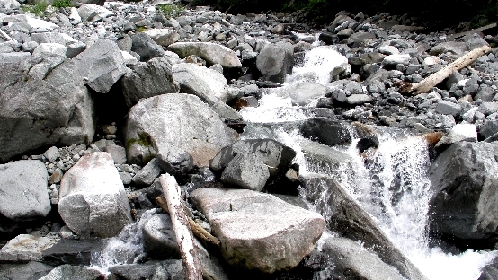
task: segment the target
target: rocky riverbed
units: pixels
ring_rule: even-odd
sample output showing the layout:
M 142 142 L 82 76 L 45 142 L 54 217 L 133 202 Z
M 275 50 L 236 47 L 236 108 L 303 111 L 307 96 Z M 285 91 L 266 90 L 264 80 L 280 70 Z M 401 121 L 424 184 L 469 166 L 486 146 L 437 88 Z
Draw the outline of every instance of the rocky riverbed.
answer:
M 204 279 L 420 279 L 428 279 L 381 227 L 376 212 L 389 211 L 385 201 L 376 202 L 374 211 L 366 207 L 367 196 L 359 196 L 345 185 L 344 170 L 356 170 L 358 162 L 376 171 L 376 155 L 386 133 L 405 140 L 413 136 L 420 138 L 429 159 L 424 173 L 428 196 L 427 205 L 415 209 L 428 217 L 417 230 L 442 251 L 457 254 L 469 249 L 487 250 L 491 257 L 498 235 L 498 201 L 495 190 L 498 185 L 498 51 L 493 48 L 470 65 L 456 72 L 428 92 L 419 94 L 401 93 L 402 83 L 418 83 L 473 49 L 498 43 L 496 27 L 482 31 L 461 30 L 426 33 L 416 20 L 403 16 L 338 13 L 331 24 L 317 31 L 285 14 L 227 14 L 204 7 L 190 7 L 171 18 L 150 2 L 132 3 L 76 0 L 76 7 L 50 8 L 40 17 L 24 12 L 17 0 L 0 0 L 0 159 L 0 279 L 183 279 L 182 264 L 170 217 L 155 201 L 163 193 L 158 178 L 164 172 L 176 177 L 193 220 L 220 240 L 220 246 L 198 241 Z M 399 179 L 388 188 L 394 193 L 389 203 L 404 205 L 403 192 L 413 192 L 413 183 Z M 497 279 L 498 261 L 490 257 L 479 279 Z M 289 142 L 279 135 L 299 135 Z

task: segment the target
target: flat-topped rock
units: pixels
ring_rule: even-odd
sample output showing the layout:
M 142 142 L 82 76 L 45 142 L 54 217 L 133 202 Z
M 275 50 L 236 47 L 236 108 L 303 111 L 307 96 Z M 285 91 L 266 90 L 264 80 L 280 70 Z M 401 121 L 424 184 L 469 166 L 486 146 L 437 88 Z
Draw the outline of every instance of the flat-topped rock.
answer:
M 223 46 L 214 43 L 204 42 L 178 42 L 173 44 L 169 45 L 168 49 L 176 53 L 181 57 L 186 57 L 191 55 L 195 55 L 200 57 L 210 64 L 212 65 L 219 64 L 225 68 L 241 67 L 242 65 L 234 51 Z
M 325 229 L 325 221 L 321 215 L 296 206 L 293 206 L 274 196 L 245 189 L 231 189 L 201 188 L 193 191 L 191 197 L 194 204 L 207 216 L 214 234 L 221 242 L 222 254 L 228 263 L 242 268 L 259 270 L 266 273 L 271 273 L 279 270 L 291 268 L 297 266 L 300 261 L 313 250 L 316 242 Z

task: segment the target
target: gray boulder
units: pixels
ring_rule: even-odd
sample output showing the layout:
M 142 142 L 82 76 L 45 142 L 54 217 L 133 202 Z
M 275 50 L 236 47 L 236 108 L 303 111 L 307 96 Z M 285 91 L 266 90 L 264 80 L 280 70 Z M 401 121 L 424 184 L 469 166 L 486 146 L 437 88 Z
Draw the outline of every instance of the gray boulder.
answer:
M 313 212 L 288 204 L 280 199 L 270 195 L 244 189 L 231 189 L 199 188 L 190 193 L 194 205 L 206 215 L 210 223 L 214 235 L 220 240 L 222 255 L 229 264 L 248 269 L 255 269 L 266 273 L 270 273 L 280 270 L 287 269 L 297 266 L 300 261 L 313 250 L 316 242 L 324 230 L 325 224 L 323 217 Z
M 173 80 L 179 84 L 181 92 L 184 92 L 196 95 L 203 101 L 211 105 L 215 103 L 219 100 L 226 102 L 227 100 L 227 80 L 223 75 L 216 71 L 199 65 L 188 63 L 183 63 L 181 64 L 177 64 L 173 66 Z
M 462 110 L 461 106 L 459 104 L 449 101 L 439 101 L 435 109 L 436 112 L 442 114 L 447 115 L 451 115 L 455 117 L 459 116 L 459 115 Z
M 168 214 L 157 214 L 148 219 L 145 223 L 142 229 L 145 250 L 148 256 L 154 259 L 165 259 L 174 258 L 178 259 L 181 258 L 180 251 L 176 239 L 171 219 Z
M 76 66 L 74 62 L 66 59 L 59 65 L 47 73 L 43 80 L 23 74 L 23 70 L 30 65 L 31 61 L 25 60 L 26 56 L 11 56 L 7 59 L 0 58 L 0 64 L 4 74 L 0 76 L 0 161 L 7 161 L 13 157 L 44 146 L 57 145 L 66 145 L 88 143 L 93 139 L 94 132 L 93 103 L 89 93 L 84 85 L 80 74 L 75 70 Z
M 128 159 L 132 163 L 145 163 L 158 153 L 166 154 L 173 150 L 181 153 L 188 152 L 191 156 L 195 165 L 202 166 L 208 166 L 209 161 L 218 153 L 221 148 L 232 143 L 235 136 L 234 132 L 223 123 L 216 113 L 197 97 L 189 94 L 181 93 L 170 93 L 141 100 L 138 104 L 131 108 L 128 117 L 128 124 L 125 135 Z
M 306 83 L 301 83 L 295 84 L 286 89 L 286 92 L 288 92 L 289 96 L 294 104 L 301 106 L 305 106 L 313 100 L 320 97 L 324 97 L 328 90 L 327 87 L 317 83 L 308 83 L 304 82 Z
M 71 58 L 75 57 L 80 53 L 86 48 L 86 44 L 82 42 L 76 40 L 64 33 L 54 32 L 45 32 L 41 33 L 35 33 L 31 34 L 31 39 L 39 44 L 44 43 L 57 43 L 62 45 L 67 48 L 66 53 L 66 57 Z
M 171 64 L 167 58 L 153 58 L 145 63 L 143 62 L 134 67 L 133 70 L 127 73 L 122 77 L 121 82 L 126 103 L 130 107 L 136 104 L 140 99 L 147 98 L 166 93 L 179 92 L 179 86 L 177 82 L 173 80 L 173 73 Z
M 261 72 L 263 80 L 269 81 L 277 83 L 282 83 L 285 81 L 286 75 L 291 73 L 294 62 L 294 54 L 293 47 L 290 43 L 286 42 L 278 42 L 277 44 L 265 45 L 259 54 L 256 59 L 256 65 L 257 69 Z
M 100 93 L 105 93 L 109 92 L 113 84 L 117 82 L 126 73 L 131 70 L 125 66 L 125 61 L 117 44 L 111 40 L 105 39 L 99 39 L 92 45 L 73 59 L 80 74 L 85 79 L 85 83 L 93 90 Z
M 153 159 L 150 161 L 139 171 L 137 173 L 133 178 L 132 180 L 136 185 L 150 186 L 159 175 L 161 174 L 162 170 L 158 160 L 157 159 Z
M 180 39 L 180 35 L 176 32 L 174 30 L 166 29 L 149 29 L 151 30 L 147 30 L 143 33 L 145 33 L 159 45 L 163 47 L 167 47 Z
M 0 264 L 0 279 L 4 279 L 29 280 L 37 280 L 42 277 L 48 274 L 54 267 L 36 261 L 32 261 L 26 264 L 16 264 L 12 265 L 6 264 Z
M 100 21 L 105 18 L 109 17 L 114 14 L 109 10 L 105 8 L 102 6 L 95 4 L 82 4 L 77 10 L 78 13 L 81 18 L 81 20 L 89 22 L 95 22 Z
M 475 143 L 461 142 L 452 145 L 437 158 L 430 168 L 429 173 L 432 184 L 433 195 L 430 201 L 430 230 L 435 233 L 449 235 L 461 239 L 483 239 L 496 232 L 498 224 L 498 203 L 495 189 L 498 187 L 498 167 L 496 155 L 498 154 L 498 143 L 491 143 L 481 142 Z
M 193 55 L 200 57 L 206 61 L 210 65 L 219 64 L 225 68 L 238 68 L 242 66 L 235 52 L 232 50 L 220 45 L 214 43 L 204 42 L 179 42 L 169 45 L 168 49 L 178 54 L 182 58 Z
M 363 248 L 360 244 L 352 240 L 340 237 L 333 237 L 331 236 L 319 241 L 320 245 L 318 249 L 312 252 L 306 263 L 313 264 L 324 262 L 326 264 L 321 270 L 314 273 L 314 279 L 367 279 L 371 280 L 396 279 L 406 279 L 394 268 L 383 262 L 379 257 Z
M 164 49 L 160 46 L 150 37 L 145 32 L 139 32 L 131 37 L 132 41 L 132 45 L 131 50 L 137 53 L 140 57 L 140 61 L 145 62 L 155 57 L 161 57 L 165 55 Z
M 80 266 L 63 265 L 52 269 L 49 274 L 45 276 L 40 278 L 39 280 L 63 280 L 67 279 L 88 280 L 92 280 L 104 278 L 105 276 L 100 273 L 97 269 Z
M 18 161 L 0 165 L 0 214 L 9 219 L 15 221 L 25 221 L 34 220 L 38 218 L 45 217 L 50 211 L 51 207 L 48 192 L 48 173 L 44 164 L 39 161 Z
M 468 50 L 468 47 L 466 42 L 449 41 L 447 42 L 443 42 L 431 48 L 429 52 L 430 55 L 437 56 L 440 54 L 447 53 L 451 53 L 455 55 L 460 56 L 464 55 Z
M 66 264 L 75 265 L 91 265 L 92 253 L 98 251 L 102 250 L 103 244 L 102 240 L 98 239 L 88 240 L 60 239 L 53 245 L 49 248 L 42 250 L 42 261 L 53 266 L 57 266 Z
M 323 217 L 326 217 L 327 228 L 334 232 L 339 233 L 341 237 L 345 237 L 354 241 L 359 241 L 363 243 L 365 247 L 375 252 L 382 261 L 388 265 L 393 267 L 404 277 L 408 279 L 426 279 L 418 269 L 392 243 L 377 225 L 375 222 L 347 192 L 338 182 L 329 177 L 318 177 L 313 177 L 301 178 L 306 194 L 307 200 L 315 204 L 317 209 L 321 209 Z
M 221 176 L 221 181 L 228 184 L 239 187 L 258 191 L 262 190 L 270 176 L 268 168 L 256 154 L 237 154 L 227 165 Z
M 498 120 L 486 120 L 479 130 L 479 134 L 486 138 L 490 137 L 498 133 Z
M 54 245 L 59 239 L 58 237 L 50 236 L 45 237 L 28 234 L 20 234 L 13 239 L 8 242 L 3 247 L 0 251 L 0 262 L 17 262 L 38 261 L 42 259 L 42 251 L 47 249 Z
M 118 172 L 114 165 L 110 154 L 98 152 L 83 156 L 72 168 L 65 173 L 62 179 L 59 191 L 59 214 L 69 228 L 80 236 L 85 238 L 92 237 L 112 237 L 119 233 L 124 226 L 131 222 L 130 210 L 128 200 Z
M 300 128 L 300 131 L 302 135 L 320 143 L 333 146 L 334 145 L 347 144 L 351 142 L 353 128 L 348 124 L 344 122 L 337 120 L 326 118 L 311 118 L 304 121 Z

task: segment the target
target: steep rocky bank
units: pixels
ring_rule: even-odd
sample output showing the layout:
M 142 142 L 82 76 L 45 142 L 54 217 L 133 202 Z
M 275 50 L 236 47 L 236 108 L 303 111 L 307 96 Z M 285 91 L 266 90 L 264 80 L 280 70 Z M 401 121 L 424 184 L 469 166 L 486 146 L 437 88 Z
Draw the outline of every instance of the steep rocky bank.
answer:
M 257 277 L 272 279 L 387 279 L 426 279 L 423 274 L 384 233 L 369 212 L 341 184 L 341 165 L 353 169 L 351 156 L 337 149 L 355 144 L 355 153 L 364 156 L 367 165 L 378 147 L 381 131 L 426 138 L 433 161 L 428 172 L 432 187 L 427 231 L 434 245 L 454 254 L 469 249 L 493 249 L 498 238 L 497 160 L 498 118 L 498 50 L 492 49 L 469 66 L 455 72 L 431 90 L 422 94 L 402 93 L 401 84 L 419 82 L 475 48 L 497 44 L 496 29 L 453 34 L 442 32 L 424 33 L 423 28 L 406 19 L 385 14 L 372 15 L 341 13 L 324 30 L 314 30 L 287 15 L 258 14 L 232 15 L 200 7 L 169 18 L 150 3 L 78 3 L 78 7 L 49 8 L 41 18 L 24 12 L 16 0 L 0 0 L 0 131 L 0 266 L 0 279 L 68 279 L 75 275 L 86 279 L 140 279 L 182 279 L 182 268 L 170 218 L 155 201 L 163 193 L 157 177 L 165 172 L 176 176 L 194 221 L 218 238 L 222 245 L 198 244 L 205 279 L 235 279 Z M 266 123 L 252 122 L 249 109 L 261 107 L 271 93 L 282 98 L 272 102 L 289 102 L 288 110 L 297 110 L 301 117 L 275 122 L 269 113 Z M 300 151 L 274 137 L 276 131 L 299 131 Z M 298 159 L 301 155 L 326 173 L 310 174 Z M 126 244 L 111 257 L 104 255 L 116 244 Z M 491 263 L 483 277 L 492 277 L 495 266 Z M 301 71 L 311 63 L 320 71 Z

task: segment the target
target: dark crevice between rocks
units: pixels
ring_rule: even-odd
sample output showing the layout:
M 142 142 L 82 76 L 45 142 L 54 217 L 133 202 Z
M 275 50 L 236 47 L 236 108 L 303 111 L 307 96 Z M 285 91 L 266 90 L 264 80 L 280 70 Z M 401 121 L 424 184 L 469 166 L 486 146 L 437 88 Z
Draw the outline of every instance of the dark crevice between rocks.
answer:
M 108 93 L 99 93 L 94 91 L 89 88 L 94 104 L 95 120 L 97 129 L 94 137 L 94 141 L 100 140 L 100 139 L 104 134 L 100 127 L 103 125 L 109 125 L 113 122 L 115 122 L 118 129 L 117 140 L 124 144 L 124 137 L 123 133 L 129 108 L 126 104 L 122 90 L 121 83 L 118 82 L 113 85 Z

